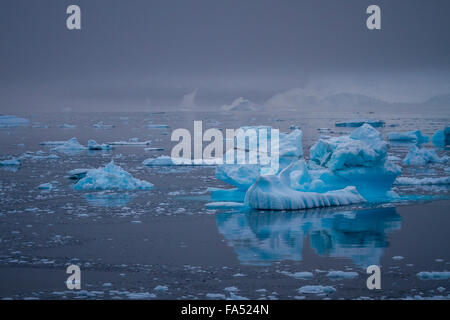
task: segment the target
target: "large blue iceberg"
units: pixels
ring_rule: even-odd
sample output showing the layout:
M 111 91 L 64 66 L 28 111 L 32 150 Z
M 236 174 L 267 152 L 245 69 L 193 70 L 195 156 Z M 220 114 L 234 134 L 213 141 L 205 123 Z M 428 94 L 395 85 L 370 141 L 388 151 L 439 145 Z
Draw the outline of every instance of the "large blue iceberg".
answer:
M 366 122 L 349 135 L 336 137 L 322 137 L 310 148 L 310 159 L 308 163 L 303 158 L 303 151 L 296 153 L 291 150 L 302 150 L 301 143 L 302 134 L 300 130 L 296 130 L 280 139 L 280 167 L 279 172 L 274 175 L 263 175 L 258 165 L 238 164 L 226 164 L 217 167 L 216 174 L 217 178 L 235 187 L 234 189 L 218 189 L 212 190 L 212 198 L 217 201 L 244 201 L 246 205 L 254 209 L 281 210 L 294 210 L 310 208 L 352 204 L 366 201 L 378 201 L 386 198 L 395 180 L 401 173 L 401 168 L 387 159 L 388 144 L 382 139 L 381 133 Z M 281 143 L 289 135 L 288 143 Z

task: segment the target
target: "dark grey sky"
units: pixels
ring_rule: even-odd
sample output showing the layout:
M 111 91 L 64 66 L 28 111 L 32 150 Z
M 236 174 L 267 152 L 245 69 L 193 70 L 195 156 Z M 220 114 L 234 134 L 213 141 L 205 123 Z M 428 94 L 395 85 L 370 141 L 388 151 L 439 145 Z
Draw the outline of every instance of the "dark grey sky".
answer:
M 291 89 L 332 82 L 342 85 L 337 90 L 346 90 L 345 85 L 361 87 L 361 91 L 388 99 L 407 100 L 421 99 L 436 94 L 450 92 L 450 1 L 446 0 L 388 0 L 176 0 L 35 0 L 1 0 L 0 5 L 0 112 L 8 110 L 60 110 L 66 106 L 76 110 L 142 110 L 152 105 L 178 105 L 184 95 L 198 88 L 196 103 L 201 106 L 220 105 L 240 96 L 262 103 L 273 95 Z M 371 4 L 378 4 L 382 10 L 382 31 L 370 31 L 365 27 L 366 7 Z M 66 7 L 71 4 L 78 4 L 82 11 L 82 31 L 70 31 L 66 29 Z

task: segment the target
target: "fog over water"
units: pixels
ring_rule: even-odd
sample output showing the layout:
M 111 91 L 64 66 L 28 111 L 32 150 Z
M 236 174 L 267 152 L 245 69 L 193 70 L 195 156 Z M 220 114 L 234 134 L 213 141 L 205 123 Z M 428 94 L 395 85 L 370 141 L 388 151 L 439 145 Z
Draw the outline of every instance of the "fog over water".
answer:
M 294 92 L 298 95 L 288 107 L 304 106 L 303 96 L 323 97 L 332 94 L 343 93 L 360 94 L 390 102 L 420 103 L 434 96 L 450 93 L 450 20 L 448 16 L 450 5 L 449 1 L 372 1 L 360 0 L 338 1 L 267 1 L 209 1 L 203 0 L 181 1 L 116 1 L 74 1 L 82 10 L 82 31 L 69 31 L 66 27 L 66 9 L 73 1 L 42 0 L 38 1 L 4 0 L 0 3 L 1 39 L 0 58 L 0 112 L 29 112 L 70 110 L 77 111 L 151 111 L 160 109 L 187 110 L 207 109 L 215 110 L 241 96 L 269 110 L 280 108 L 280 93 Z M 382 30 L 371 31 L 366 28 L 366 8 L 371 4 L 380 5 L 382 12 Z

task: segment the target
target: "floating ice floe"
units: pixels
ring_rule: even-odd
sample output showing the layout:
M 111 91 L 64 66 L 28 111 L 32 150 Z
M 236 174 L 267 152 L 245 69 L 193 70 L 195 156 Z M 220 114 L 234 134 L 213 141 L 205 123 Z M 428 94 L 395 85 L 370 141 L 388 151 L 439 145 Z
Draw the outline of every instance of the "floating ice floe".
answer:
M 307 285 L 309 286 L 304 286 L 298 289 L 298 292 L 302 294 L 330 294 L 335 292 L 337 290 L 333 287 L 331 286 L 311 285 Z
M 394 184 L 397 185 L 449 185 L 450 183 L 450 177 L 425 178 L 402 177 L 401 177 L 399 177 L 395 180 Z
M 148 167 L 157 166 L 203 166 L 214 165 L 222 159 L 204 159 L 197 162 L 190 159 L 180 158 L 173 158 L 169 156 L 160 156 L 155 158 L 149 158 L 143 161 L 143 165 L 150 166 Z
M 145 151 L 164 151 L 164 148 L 160 147 L 151 147 L 147 148 L 144 148 Z
M 61 145 L 59 141 L 52 142 L 57 146 L 53 148 L 50 150 L 60 152 L 67 154 L 76 154 L 82 151 L 87 149 L 86 147 L 80 144 L 76 138 L 72 138 L 62 143 Z M 43 144 L 50 145 L 51 145 L 51 142 L 46 142 Z
M 99 122 L 94 124 L 93 123 L 93 128 L 100 129 L 109 129 L 114 128 L 114 125 L 108 124 L 106 124 L 102 121 Z
M 239 209 L 244 207 L 245 206 L 243 203 L 239 202 L 213 202 L 205 204 L 205 207 L 208 209 Z
M 0 128 L 9 128 L 21 126 L 27 126 L 31 123 L 28 119 L 22 118 L 12 115 L 0 115 Z
M 336 122 L 335 125 L 337 127 L 359 127 L 365 124 L 368 124 L 374 127 L 383 127 L 385 124 L 385 122 L 381 120 L 367 119 L 353 119 L 353 120 L 341 122 Z
M 433 135 L 432 140 L 433 144 L 434 144 L 437 146 L 443 146 L 450 145 L 450 126 L 446 126 L 445 129 L 441 130 L 439 130 Z
M 346 205 L 364 202 L 366 201 L 358 192 L 355 187 L 349 186 L 343 189 L 330 191 L 322 193 L 312 192 L 305 192 L 294 190 L 282 182 L 278 176 L 260 176 L 256 182 L 248 190 L 245 197 L 245 203 L 254 209 L 273 210 L 297 210 L 310 208 L 323 207 Z
M 38 189 L 45 190 L 50 190 L 54 188 L 52 184 L 50 183 L 45 183 L 40 185 L 39 184 Z
M 69 171 L 68 174 L 69 174 L 68 177 L 69 179 L 78 180 L 84 178 L 89 170 L 93 170 L 91 169 L 82 168 L 78 169 L 74 169 Z
M 21 162 L 19 158 L 11 158 L 13 159 L 1 160 L 0 161 L 0 166 L 20 166 L 21 164 Z
M 119 166 L 115 165 L 113 161 L 112 161 L 104 167 L 88 170 L 85 176 L 74 185 L 74 190 L 146 190 L 150 189 L 154 186 L 149 182 L 133 178 L 132 175 L 124 170 Z
M 22 160 L 24 159 L 37 160 L 51 160 L 58 159 L 59 157 L 59 156 L 55 154 L 51 154 L 45 155 L 43 151 L 38 151 L 35 153 L 31 152 L 27 152 L 23 154 L 18 158 Z
M 420 148 L 420 149 L 416 146 L 413 146 L 408 153 L 404 159 L 403 162 L 404 165 L 419 166 L 423 166 L 429 163 L 439 163 L 442 161 L 441 160 L 434 149 Z
M 110 150 L 111 148 L 112 147 L 108 144 L 99 144 L 94 140 L 89 140 L 88 143 L 88 150 Z
M 169 128 L 169 126 L 165 124 L 149 124 L 146 126 L 150 129 L 160 129 Z
M 334 279 L 351 279 L 359 277 L 357 272 L 343 271 L 331 271 L 327 273 L 327 277 Z
M 443 280 L 450 279 L 450 272 L 446 271 L 440 272 L 433 271 L 431 272 L 423 271 L 418 273 L 417 272 L 417 277 L 423 280 Z
M 392 141 L 405 142 L 411 142 L 424 143 L 428 142 L 429 138 L 430 137 L 422 135 L 421 130 L 415 130 L 417 131 L 399 132 L 392 132 L 388 133 L 388 140 Z
M 139 141 L 135 138 L 133 138 L 128 141 L 124 141 L 108 142 L 107 144 L 111 145 L 128 146 L 143 146 L 150 145 L 151 143 L 151 141 Z
M 65 123 L 60 125 L 59 124 L 59 128 L 69 129 L 73 129 L 76 128 L 76 125 L 74 125 Z

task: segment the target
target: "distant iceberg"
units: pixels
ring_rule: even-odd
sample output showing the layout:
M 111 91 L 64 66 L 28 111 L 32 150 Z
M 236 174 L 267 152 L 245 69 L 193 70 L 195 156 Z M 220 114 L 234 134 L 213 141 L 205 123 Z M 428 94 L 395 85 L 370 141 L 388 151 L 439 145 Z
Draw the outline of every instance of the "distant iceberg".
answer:
M 385 124 L 385 122 L 381 120 L 367 119 L 355 119 L 353 120 L 341 122 L 336 122 L 335 125 L 337 127 L 359 127 L 365 124 L 369 124 L 373 127 L 383 127 Z
M 74 185 L 74 190 L 148 190 L 154 186 L 149 182 L 133 178 L 132 175 L 124 170 L 119 166 L 115 165 L 113 161 L 112 161 L 104 167 L 88 170 L 85 176 Z
M 429 163 L 440 163 L 441 161 L 435 150 L 431 149 L 421 148 L 420 150 L 417 146 L 413 146 L 408 153 L 404 159 L 403 162 L 404 165 L 419 166 L 423 166 Z
M 44 183 L 40 185 L 39 184 L 38 189 L 45 190 L 50 190 L 54 188 L 54 186 L 50 183 Z
M 416 131 L 400 132 L 392 132 L 388 133 L 388 140 L 392 141 L 405 142 L 410 142 L 425 143 L 429 141 L 429 137 L 427 136 L 422 135 L 421 131 L 419 130 L 414 130 Z
M 249 100 L 242 98 L 244 97 L 240 97 L 236 99 L 229 105 L 223 105 L 221 108 L 225 111 L 253 111 L 257 108 L 255 108 L 255 104 Z
M 0 128 L 9 128 L 21 126 L 28 126 L 31 122 L 27 119 L 22 118 L 12 115 L 0 115 Z
M 102 121 L 99 122 L 94 124 L 93 123 L 93 128 L 100 129 L 109 129 L 114 128 L 114 125 L 108 124 L 106 124 Z
M 169 126 L 165 124 L 149 124 L 146 126 L 150 129 L 160 129 L 169 128 Z

